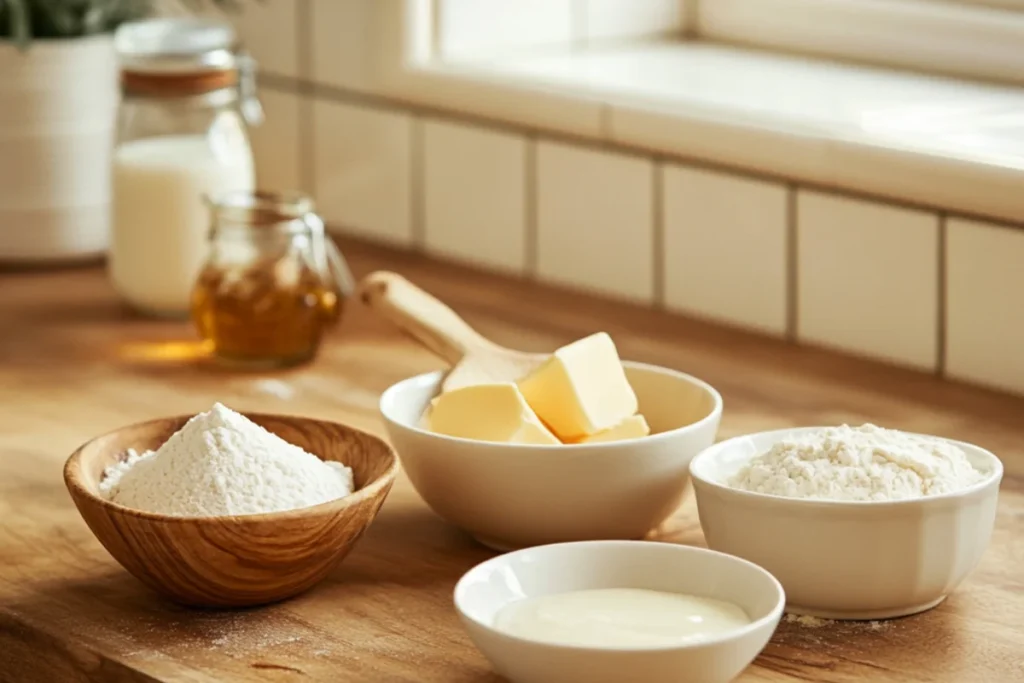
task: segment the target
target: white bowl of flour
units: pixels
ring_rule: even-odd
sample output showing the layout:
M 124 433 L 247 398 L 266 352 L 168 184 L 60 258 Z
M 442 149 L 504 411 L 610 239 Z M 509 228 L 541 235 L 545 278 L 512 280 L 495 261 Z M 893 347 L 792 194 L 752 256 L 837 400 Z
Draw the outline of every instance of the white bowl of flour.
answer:
M 977 565 L 991 539 L 1003 466 L 993 453 L 968 443 L 866 426 L 819 427 L 764 432 L 728 439 L 705 450 L 690 463 L 701 525 L 710 548 L 744 558 L 766 568 L 782 583 L 789 601 L 788 612 L 832 619 L 878 619 L 909 615 L 936 606 L 958 586 Z

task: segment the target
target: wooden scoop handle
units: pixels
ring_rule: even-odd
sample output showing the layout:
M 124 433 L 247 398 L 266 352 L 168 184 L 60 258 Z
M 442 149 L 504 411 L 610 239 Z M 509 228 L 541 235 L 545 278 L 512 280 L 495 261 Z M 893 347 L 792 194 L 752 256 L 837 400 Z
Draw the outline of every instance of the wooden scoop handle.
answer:
M 394 323 L 429 349 L 453 365 L 457 363 L 473 349 L 494 348 L 494 344 L 475 331 L 447 305 L 398 274 L 385 271 L 378 271 L 365 276 L 358 288 L 358 295 L 362 302 Z

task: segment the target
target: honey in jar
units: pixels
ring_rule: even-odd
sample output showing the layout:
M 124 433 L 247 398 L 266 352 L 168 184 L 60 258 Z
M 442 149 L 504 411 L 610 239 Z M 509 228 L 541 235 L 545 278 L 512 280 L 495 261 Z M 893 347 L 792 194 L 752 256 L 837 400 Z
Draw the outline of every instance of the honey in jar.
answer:
M 230 364 L 259 367 L 282 367 L 302 363 L 315 357 L 323 335 L 340 317 L 345 297 L 351 292 L 352 278 L 341 255 L 325 234 L 322 221 L 313 213 L 311 199 L 300 195 L 290 196 L 266 193 L 234 192 L 211 199 L 212 226 L 209 235 L 209 254 L 193 289 L 191 314 L 200 336 L 211 346 L 215 357 Z

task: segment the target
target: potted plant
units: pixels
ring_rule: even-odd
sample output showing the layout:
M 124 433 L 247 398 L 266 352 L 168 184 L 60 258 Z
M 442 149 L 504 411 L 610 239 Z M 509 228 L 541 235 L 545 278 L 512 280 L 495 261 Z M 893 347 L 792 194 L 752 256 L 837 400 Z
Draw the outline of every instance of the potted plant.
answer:
M 148 16 L 165 5 L 176 6 L 181 2 L 145 0 L 0 0 L 0 263 L 44 263 L 95 258 L 104 254 L 108 240 L 110 178 L 109 170 L 118 101 L 118 72 L 112 33 L 123 22 Z M 215 5 L 233 5 L 230 0 L 211 0 Z M 185 5 L 203 4 L 198 0 L 186 0 Z

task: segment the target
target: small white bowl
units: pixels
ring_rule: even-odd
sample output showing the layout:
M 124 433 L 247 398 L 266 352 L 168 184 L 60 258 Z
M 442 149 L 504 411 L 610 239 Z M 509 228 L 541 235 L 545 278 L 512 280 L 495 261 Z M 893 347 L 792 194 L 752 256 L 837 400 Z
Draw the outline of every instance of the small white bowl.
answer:
M 498 672 L 515 683 L 565 683 L 576 681 L 591 683 L 619 683 L 630 681 L 649 683 L 727 683 L 740 674 L 764 648 L 779 623 L 786 599 L 780 583 L 762 568 L 740 559 L 708 550 L 674 544 L 637 541 L 594 541 L 548 545 L 518 551 L 488 560 L 467 572 L 455 587 L 454 602 L 468 634 Z M 738 630 L 701 643 L 665 647 L 631 648 L 584 647 L 545 643 L 506 634 L 493 626 L 497 613 L 508 604 L 526 598 L 583 590 L 609 588 L 634 588 L 687 594 L 732 602 L 744 610 L 753 622 Z
M 883 619 L 913 614 L 935 607 L 950 594 L 977 565 L 991 539 L 1003 466 L 995 455 L 977 446 L 945 439 L 963 450 L 974 467 L 988 474 L 983 481 L 956 493 L 889 502 L 851 502 L 796 499 L 738 490 L 724 483 L 746 463 L 788 436 L 821 429 L 817 427 L 766 432 L 732 438 L 708 448 L 692 461 L 691 468 L 700 522 L 709 547 L 750 560 L 777 576 L 789 598 L 788 612 L 832 619 Z
M 422 413 L 438 391 L 443 375 L 440 371 L 414 377 L 393 385 L 382 396 L 380 406 L 390 439 L 415 490 L 438 515 L 466 530 L 486 546 L 501 550 L 566 541 L 605 539 L 641 539 L 678 509 L 687 486 L 689 460 L 714 442 L 722 411 L 722 398 L 708 383 L 668 368 L 626 362 L 627 375 L 637 395 L 640 409 L 655 433 L 641 439 L 595 444 L 540 446 L 481 442 L 431 433 L 419 427 Z

